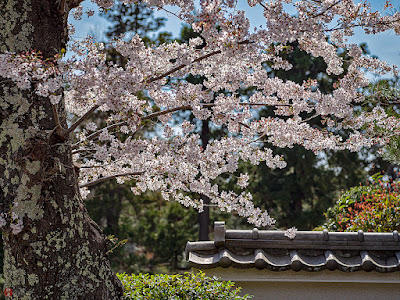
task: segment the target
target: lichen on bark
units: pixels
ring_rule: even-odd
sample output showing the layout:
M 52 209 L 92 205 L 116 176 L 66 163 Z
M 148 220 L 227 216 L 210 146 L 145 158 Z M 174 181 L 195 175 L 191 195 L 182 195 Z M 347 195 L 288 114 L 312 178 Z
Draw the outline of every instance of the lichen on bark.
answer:
M 98 227 L 89 217 L 80 196 L 74 167 L 72 161 L 70 142 L 59 137 L 54 129 L 56 125 L 51 104 L 48 98 L 40 97 L 30 90 L 20 91 L 11 80 L 1 78 L 0 91 L 0 173 L 5 175 L 0 179 L 0 212 L 6 216 L 7 224 L 2 227 L 5 255 L 4 265 L 5 287 L 13 288 L 13 299 L 119 299 L 122 295 L 122 285 L 111 270 L 107 255 L 107 240 Z M 66 45 L 66 15 L 60 15 L 58 11 L 58 0 L 7 0 L 0 3 L 0 53 L 5 51 L 18 53 L 35 49 L 41 52 L 45 58 L 53 56 Z M 11 212 L 24 222 L 22 232 L 13 233 L 10 227 L 10 222 L 14 222 Z M 60 104 L 58 112 L 62 126 L 66 127 L 66 113 Z

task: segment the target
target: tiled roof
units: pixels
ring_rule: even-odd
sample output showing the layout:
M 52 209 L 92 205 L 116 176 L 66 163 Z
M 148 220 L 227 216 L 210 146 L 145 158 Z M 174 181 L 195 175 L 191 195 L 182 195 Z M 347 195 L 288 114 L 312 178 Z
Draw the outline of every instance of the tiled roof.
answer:
M 188 242 L 186 248 L 186 257 L 191 265 L 200 269 L 207 268 L 223 267 L 268 269 L 276 271 L 281 271 L 291 269 L 295 271 L 305 270 L 310 271 L 319 271 L 324 269 L 345 271 L 350 272 L 363 270 L 368 271 L 389 272 L 400 271 L 400 251 L 399 234 L 396 230 L 392 233 L 339 232 L 317 231 L 298 231 L 294 239 L 290 239 L 284 235 L 284 231 L 260 230 L 225 230 L 225 222 L 215 222 L 214 232 L 215 240 L 202 242 Z

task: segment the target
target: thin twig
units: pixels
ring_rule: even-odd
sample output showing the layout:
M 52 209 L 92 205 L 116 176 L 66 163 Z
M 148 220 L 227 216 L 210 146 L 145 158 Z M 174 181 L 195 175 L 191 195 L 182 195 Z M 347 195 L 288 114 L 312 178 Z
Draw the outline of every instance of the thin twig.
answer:
M 272 106 L 288 106 L 290 107 L 294 105 L 292 104 L 282 104 L 278 103 L 276 104 L 258 103 L 244 102 L 240 102 L 239 105 L 244 106 Z M 202 105 L 204 107 L 213 107 L 218 105 L 214 103 L 202 103 L 199 105 Z
M 261 2 L 263 1 L 260 1 L 259 4 L 266 10 L 267 10 L 266 6 Z
M 79 166 L 80 169 L 86 169 L 99 168 L 103 168 L 111 164 L 109 162 L 108 164 L 102 165 L 85 166 Z
M 316 117 L 320 116 L 320 113 L 317 113 L 313 115 L 308 118 L 301 121 L 300 123 L 305 123 L 311 120 L 312 119 L 316 118 Z
M 181 110 L 190 110 L 193 108 L 187 104 L 186 106 L 182 106 L 164 110 L 153 113 L 148 115 L 141 118 L 141 120 L 146 120 L 154 118 L 163 115 Z M 126 125 L 128 121 L 124 121 L 117 123 L 113 124 L 101 129 L 89 135 L 84 141 L 92 140 L 99 136 L 103 130 L 110 130 L 120 126 Z M 238 105 L 247 106 L 268 106 L 268 104 L 262 103 L 251 103 L 243 102 Z M 199 104 L 204 108 L 213 107 L 217 105 L 214 103 L 203 103 Z M 80 141 L 72 146 L 72 150 L 78 149 Z M 292 106 L 292 104 L 273 104 L 273 106 Z M 86 150 L 80 150 L 72 152 L 73 154 L 85 151 Z M 247 127 L 246 123 L 240 125 Z
M 254 140 L 249 142 L 248 144 L 251 144 L 257 142 L 261 140 L 266 136 L 268 135 L 266 134 L 262 134 L 261 136 Z
M 63 137 L 65 137 L 67 136 L 73 131 L 86 119 L 99 107 L 99 105 L 95 105 L 81 117 L 69 128 L 63 132 Z
M 320 16 L 324 14 L 329 10 L 341 2 L 343 1 L 339 0 L 338 1 L 333 3 L 323 11 L 322 11 L 319 13 L 315 15 L 312 15 L 311 18 L 315 18 Z
M 89 182 L 83 185 L 79 186 L 81 188 L 90 186 L 106 181 L 117 177 L 130 176 L 140 175 L 144 173 L 145 172 L 133 172 L 129 173 L 122 173 L 109 176 L 103 177 L 91 182 Z
M 166 9 L 163 7 L 160 9 L 165 11 L 165 12 L 170 14 L 176 17 L 181 21 L 183 21 L 177 14 L 171 11 Z
M 112 124 L 93 133 L 88 136 L 85 140 L 85 141 L 94 139 L 95 138 L 99 135 L 105 130 L 110 130 L 119 126 L 121 126 L 127 124 L 127 121 L 123 121 L 118 123 Z M 78 148 L 80 142 L 77 143 L 72 146 L 72 148 L 73 150 Z
M 162 115 L 174 112 L 181 110 L 190 110 L 191 108 L 191 106 L 181 106 L 179 107 L 178 107 L 161 111 L 150 114 L 142 118 L 142 120 L 145 120 L 157 117 L 161 115 Z
M 379 105 L 389 106 L 392 105 L 399 105 L 400 103 L 400 102 L 396 102 L 392 101 L 394 102 L 380 102 Z
M 386 25 L 397 22 L 400 22 L 400 17 L 399 19 L 392 21 L 379 21 L 375 23 L 371 26 L 371 25 L 360 23 L 362 24 L 356 24 L 346 27 L 339 27 L 328 29 L 322 30 L 325 32 L 331 32 L 337 30 L 342 30 L 348 28 L 365 27 L 372 27 L 378 25 Z
M 93 149 L 80 149 L 78 150 L 73 150 L 72 153 L 72 154 L 76 154 L 84 152 L 94 152 L 97 150 Z M 73 149 L 75 148 L 71 148 Z

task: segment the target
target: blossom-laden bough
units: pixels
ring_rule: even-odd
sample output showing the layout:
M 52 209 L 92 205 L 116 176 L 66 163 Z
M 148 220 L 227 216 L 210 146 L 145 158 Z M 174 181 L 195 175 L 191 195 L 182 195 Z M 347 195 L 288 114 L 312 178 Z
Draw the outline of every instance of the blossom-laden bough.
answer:
M 96 109 L 110 113 L 106 127 L 98 128 L 92 121 L 76 134 L 79 140 L 73 147 L 74 157 L 81 167 L 80 182 L 82 195 L 87 195 L 87 186 L 105 178 L 117 178 L 118 182 L 135 179 L 137 186 L 131 190 L 136 194 L 149 190 L 160 190 L 166 200 L 173 199 L 202 211 L 202 203 L 183 195 L 181 191 L 194 192 L 208 196 L 222 209 L 235 210 L 257 226 L 271 225 L 272 219 L 251 204 L 251 195 L 221 192 L 211 181 L 223 173 L 237 171 L 239 158 L 257 165 L 264 160 L 270 168 L 284 167 L 285 163 L 268 148 L 260 148 L 257 142 L 261 140 L 280 147 L 292 147 L 295 143 L 314 151 L 325 149 L 357 151 L 361 147 L 384 144 L 392 136 L 398 134 L 399 124 L 397 119 L 387 116 L 382 108 L 377 107 L 371 112 L 356 112 L 353 104 L 365 100 L 360 90 L 369 84 L 362 70 L 383 74 L 397 74 L 396 67 L 363 54 L 359 46 L 346 43 L 346 37 L 352 35 L 355 27 L 362 27 L 366 33 L 377 33 L 390 30 L 400 33 L 400 14 L 384 15 L 371 11 L 369 4 L 341 0 L 301 1 L 294 4 L 298 13 L 292 16 L 285 12 L 283 4 L 293 1 L 249 1 L 250 6 L 260 5 L 264 10 L 266 28 L 250 31 L 250 21 L 243 11 L 235 10 L 235 1 L 201 1 L 199 10 L 194 14 L 194 1 L 147 1 L 149 5 L 160 7 L 167 4 L 180 6 L 179 18 L 190 25 L 202 37 L 192 39 L 189 44 L 169 43 L 152 48 L 146 47 L 138 35 L 127 41 L 121 38 L 113 42 L 118 52 L 128 60 L 124 68 L 106 62 L 103 43 L 96 43 L 90 38 L 74 43 L 70 49 L 76 54 L 65 62 L 60 56 L 55 58 L 56 63 L 42 61 L 35 51 L 26 55 L 5 54 L 1 56 L 1 76 L 13 79 L 21 89 L 28 89 L 33 85 L 37 95 L 49 98 L 55 107 L 63 97 L 68 111 L 81 117 L 70 129 L 57 128 L 60 135 L 67 138 Z M 292 41 L 298 41 L 302 49 L 326 62 L 328 74 L 341 75 L 344 71 L 337 47 L 348 49 L 351 59 L 347 74 L 338 82 L 333 94 L 322 94 L 313 83 L 306 82 L 302 85 L 276 78 L 268 78 L 265 62 L 273 62 L 273 68 L 289 70 L 291 66 L 278 55 Z M 203 150 L 199 144 L 199 135 L 192 132 L 191 124 L 182 123 L 177 131 L 168 124 L 174 112 L 179 110 L 190 110 L 194 117 L 201 120 L 209 119 L 216 125 L 227 127 L 232 135 L 214 141 Z M 145 139 L 131 137 L 143 126 L 145 119 L 160 123 L 164 136 Z M 257 109 L 266 106 L 275 107 L 275 117 L 257 118 Z M 180 80 L 188 74 L 204 76 L 205 84 L 193 84 Z M 308 125 L 310 118 L 320 116 L 327 125 L 322 129 Z M 258 91 L 248 98 L 240 97 L 239 89 L 254 88 Z M 141 100 L 136 93 L 145 90 L 151 101 Z M 351 130 L 349 137 L 345 140 L 337 133 L 343 129 Z M 111 7 L 112 1 L 93 1 L 105 8 Z M 387 135 L 375 135 L 376 126 L 386 129 Z M 217 98 L 213 101 L 212 93 L 222 91 Z M 121 133 L 128 137 L 122 141 L 119 137 Z M 206 45 L 198 50 L 204 39 Z

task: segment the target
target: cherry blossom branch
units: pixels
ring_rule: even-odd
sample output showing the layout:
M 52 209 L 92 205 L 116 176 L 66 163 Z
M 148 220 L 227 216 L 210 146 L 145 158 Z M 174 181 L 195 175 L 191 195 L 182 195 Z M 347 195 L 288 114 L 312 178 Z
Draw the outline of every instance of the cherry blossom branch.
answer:
M 332 3 L 328 8 L 327 6 L 326 10 L 322 11 L 316 15 L 313 15 L 312 18 L 316 18 L 324 14 L 329 10 L 338 4 L 342 2 L 342 0 L 337 0 L 339 1 Z
M 140 119 L 145 120 L 150 119 L 166 114 L 174 112 L 181 110 L 190 110 L 191 108 L 191 106 L 179 106 L 181 107 L 177 107 L 169 109 L 168 109 L 161 111 L 150 114 Z
M 73 147 L 75 146 L 73 146 L 72 149 L 73 150 L 74 150 L 75 151 L 72 151 L 72 154 L 76 154 L 84 152 L 94 152 L 97 150 L 91 149 L 83 149 L 75 150 L 74 149 L 77 149 Z
M 276 106 L 283 106 L 292 107 L 293 105 L 294 104 L 286 103 L 269 104 L 265 103 L 255 103 L 245 102 L 241 102 L 243 103 L 239 103 L 239 105 L 246 106 L 271 106 L 269 107 Z
M 163 7 L 160 9 L 163 10 L 168 14 L 168 13 L 174 16 L 180 20 L 183 21 L 182 18 L 181 18 L 175 13 L 171 11 L 166 9 Z
M 379 102 L 380 105 L 386 106 L 395 105 L 399 105 L 400 103 L 399 101 L 392 101 L 388 102 Z
M 70 10 L 74 8 L 75 8 L 80 5 L 80 3 L 84 1 L 85 0 L 60 0 L 58 6 L 58 12 L 61 16 L 64 15 L 65 11 L 65 7 L 67 2 L 68 2 L 68 9 Z
M 98 105 L 94 105 L 93 107 L 77 120 L 73 125 L 63 132 L 62 136 L 65 137 L 67 136 L 73 131 L 86 119 L 100 106 Z
M 294 105 L 289 103 L 285 104 L 278 103 L 276 104 L 258 103 L 242 102 L 240 102 L 239 105 L 244 106 L 279 106 L 286 106 L 290 107 Z M 199 105 L 202 105 L 204 107 L 213 107 L 218 105 L 214 103 L 202 103 Z
M 111 179 L 118 178 L 116 177 L 131 176 L 140 175 L 144 173 L 145 172 L 130 172 L 126 173 L 122 173 L 116 174 L 109 176 L 103 177 L 93 181 L 79 186 L 81 188 L 87 187 L 90 186 L 107 181 Z
M 88 136 L 85 140 L 85 141 L 89 140 L 93 140 L 95 138 L 100 135 L 103 130 L 108 130 L 113 129 L 119 126 L 125 125 L 128 123 L 125 121 L 123 121 L 118 123 L 112 124 L 93 133 Z M 80 143 L 80 141 L 72 146 L 72 150 L 77 149 Z
M 65 9 L 65 4 L 66 0 L 60 0 L 58 7 L 58 12 L 61 16 L 64 15 Z
M 255 139 L 256 140 L 254 140 L 247 143 L 249 144 L 255 143 L 261 140 L 266 136 L 268 135 L 266 134 L 262 134 L 262 135 Z
M 341 30 L 349 28 L 363 27 L 367 26 L 371 27 L 371 25 L 360 23 L 362 24 L 354 24 L 352 25 L 346 24 L 346 27 L 341 26 L 341 27 L 332 28 L 323 30 L 325 32 L 332 32 L 337 30 Z M 388 25 L 392 23 L 399 22 L 400 22 L 400 19 L 396 19 L 398 20 L 390 21 L 378 21 L 373 24 L 374 25 Z
M 85 1 L 83 0 L 62 0 L 60 1 L 68 2 L 68 8 L 71 9 L 75 8 L 79 6 L 81 2 Z
M 196 62 L 198 62 L 215 55 L 218 54 L 222 53 L 222 50 L 218 50 L 211 52 L 195 59 L 189 64 L 182 64 L 160 75 L 156 77 L 152 77 L 146 80 L 145 79 L 145 83 L 150 83 L 161 79 L 173 73 L 182 69 L 187 66 Z M 242 45 L 252 43 L 251 41 L 245 40 L 246 41 L 239 42 L 238 45 Z
M 321 113 L 317 113 L 313 115 L 308 118 L 301 121 L 301 123 L 304 123 L 309 121 L 321 115 L 319 114 Z
M 157 117 L 161 115 L 162 115 L 174 112 L 181 110 L 187 110 L 192 108 L 189 106 L 182 106 L 174 108 L 168 109 L 150 114 L 140 119 L 142 120 L 146 120 Z M 110 125 L 95 132 L 88 136 L 85 140 L 86 141 L 95 139 L 96 137 L 100 135 L 102 131 L 106 130 L 110 130 L 127 124 L 127 121 L 124 121 Z M 79 142 L 72 146 L 72 150 L 77 149 L 79 145 Z M 73 151 L 73 155 L 75 153 L 82 152 L 79 150 L 74 152 Z
M 189 106 L 180 106 L 182 107 L 178 107 L 161 111 L 154 113 L 153 113 L 142 118 L 140 119 L 142 120 L 146 120 L 166 114 L 174 112 L 180 110 L 191 109 L 191 107 Z M 93 133 L 88 136 L 85 140 L 86 141 L 95 139 L 98 136 L 105 130 L 110 130 L 127 124 L 127 121 L 123 121 L 118 123 L 112 124 Z M 72 150 L 74 150 L 78 148 L 79 144 L 79 142 L 72 146 Z M 83 149 L 81 150 L 73 151 L 73 154 L 85 151 L 87 151 Z
M 163 115 L 181 110 L 192 110 L 191 106 L 181 106 L 174 108 L 168 109 L 150 114 L 140 119 L 142 120 L 146 120 L 154 118 Z M 118 123 L 112 124 L 93 133 L 88 136 L 85 140 L 86 141 L 95 139 L 98 136 L 105 130 L 110 130 L 127 124 L 127 121 L 123 121 Z M 238 105 L 247 106 L 268 106 L 268 104 L 262 103 L 251 103 L 243 102 Z M 200 106 L 207 107 L 213 107 L 217 105 L 214 103 L 204 103 Z M 79 147 L 80 142 L 73 144 L 71 149 L 74 150 Z M 273 104 L 273 106 L 292 106 L 292 104 Z M 84 149 L 80 150 L 74 151 L 71 153 L 74 154 L 86 151 L 88 151 Z M 244 124 L 238 123 L 241 125 L 246 127 L 248 125 Z
M 99 168 L 103 168 L 110 165 L 110 163 L 102 165 L 84 166 L 79 166 L 80 169 L 88 169 Z
M 259 3 L 263 8 L 267 10 L 266 6 L 262 3 L 262 1 L 259 2 Z

